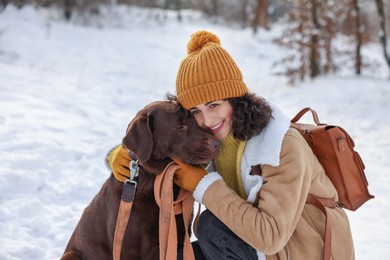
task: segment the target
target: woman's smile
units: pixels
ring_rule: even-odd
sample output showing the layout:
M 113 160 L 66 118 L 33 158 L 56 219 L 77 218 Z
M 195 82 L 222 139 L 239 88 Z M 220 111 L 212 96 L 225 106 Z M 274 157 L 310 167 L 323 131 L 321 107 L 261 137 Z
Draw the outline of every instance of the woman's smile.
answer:
M 214 134 L 218 132 L 222 129 L 224 125 L 224 121 L 222 121 L 222 122 L 218 124 L 213 127 L 208 128 L 214 133 Z

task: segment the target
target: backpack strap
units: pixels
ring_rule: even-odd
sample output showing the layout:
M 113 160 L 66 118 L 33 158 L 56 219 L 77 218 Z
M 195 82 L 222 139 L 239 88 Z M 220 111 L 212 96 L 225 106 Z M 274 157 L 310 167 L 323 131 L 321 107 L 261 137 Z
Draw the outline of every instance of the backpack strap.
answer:
M 334 208 L 335 208 L 335 203 L 333 199 L 320 198 L 310 194 L 308 194 L 308 196 L 306 200 L 306 203 L 310 204 L 316 207 L 322 211 L 325 216 L 325 225 L 324 244 L 324 248 L 323 259 L 326 260 L 330 260 L 331 254 L 331 226 L 330 221 L 328 217 L 327 211 L 325 207 Z
M 322 211 L 325 216 L 325 228 L 324 243 L 324 247 L 323 260 L 330 260 L 331 254 L 331 226 L 330 222 L 328 218 L 327 211 L 325 207 L 331 208 L 335 208 L 336 204 L 334 200 L 330 198 L 323 198 L 315 196 L 309 193 L 305 203 L 311 204 L 316 207 Z M 252 166 L 251 171 L 251 175 L 258 175 L 262 176 L 261 167 L 257 166 Z M 304 113 L 312 109 L 307 108 L 300 112 L 303 114 L 298 114 L 297 116 L 298 120 Z M 320 124 L 317 116 L 314 110 L 313 116 L 315 121 Z M 258 201 L 259 197 L 255 200 Z

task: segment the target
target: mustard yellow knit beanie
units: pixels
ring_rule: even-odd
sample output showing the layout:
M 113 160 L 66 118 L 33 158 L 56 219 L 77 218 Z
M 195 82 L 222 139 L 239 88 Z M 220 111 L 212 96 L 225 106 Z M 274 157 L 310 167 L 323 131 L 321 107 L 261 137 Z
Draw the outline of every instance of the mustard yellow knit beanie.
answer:
M 232 58 L 225 49 L 221 47 L 219 37 L 207 31 L 198 31 L 192 35 L 187 47 L 187 55 L 180 64 L 176 81 L 176 92 L 179 102 L 185 109 L 189 109 L 203 103 L 223 99 L 242 96 L 249 91 L 243 80 L 242 73 Z

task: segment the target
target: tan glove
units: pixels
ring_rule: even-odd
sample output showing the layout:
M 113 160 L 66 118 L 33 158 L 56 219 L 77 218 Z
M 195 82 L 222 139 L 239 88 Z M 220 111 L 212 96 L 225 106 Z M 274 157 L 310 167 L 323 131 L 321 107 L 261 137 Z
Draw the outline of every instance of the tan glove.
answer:
M 106 157 L 106 163 L 109 168 L 113 173 L 116 179 L 121 182 L 124 182 L 130 175 L 129 165 L 131 160 L 127 149 L 126 149 L 122 144 L 115 147 L 111 150 L 108 153 Z
M 176 163 L 181 167 L 175 172 L 174 177 L 174 183 L 181 187 L 182 188 L 187 190 L 193 193 L 195 189 L 202 178 L 208 173 L 204 167 L 200 166 L 193 166 L 185 163 L 177 159 L 174 159 L 175 163 Z

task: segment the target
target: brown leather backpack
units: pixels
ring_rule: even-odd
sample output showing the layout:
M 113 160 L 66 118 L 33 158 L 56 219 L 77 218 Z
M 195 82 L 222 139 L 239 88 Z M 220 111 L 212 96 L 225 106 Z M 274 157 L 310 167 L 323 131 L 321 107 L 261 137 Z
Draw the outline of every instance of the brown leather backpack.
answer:
M 325 172 L 335 187 L 338 193 L 339 199 L 337 206 L 345 208 L 354 211 L 371 198 L 375 197 L 368 192 L 368 183 L 364 171 L 365 167 L 360 156 L 354 149 L 354 142 L 348 133 L 342 127 L 320 123 L 317 113 L 312 109 L 308 107 L 301 110 L 291 121 L 291 127 L 296 128 L 303 136 L 324 168 Z M 311 111 L 315 124 L 303 124 L 297 122 L 305 113 Z
M 299 131 L 309 145 L 323 167 L 325 172 L 335 187 L 338 193 L 339 200 L 335 203 L 332 199 L 320 198 L 309 194 L 305 203 L 312 204 L 322 211 L 325 216 L 325 226 L 324 241 L 323 260 L 331 260 L 331 227 L 326 208 L 334 208 L 335 206 L 345 208 L 354 211 L 367 201 L 375 197 L 368 192 L 368 183 L 364 171 L 365 167 L 360 156 L 354 149 L 355 144 L 349 134 L 342 128 L 338 126 L 320 123 L 317 113 L 312 109 L 308 107 L 301 110 L 291 121 L 291 126 Z M 312 114 L 315 124 L 308 124 L 296 123 L 309 110 Z

